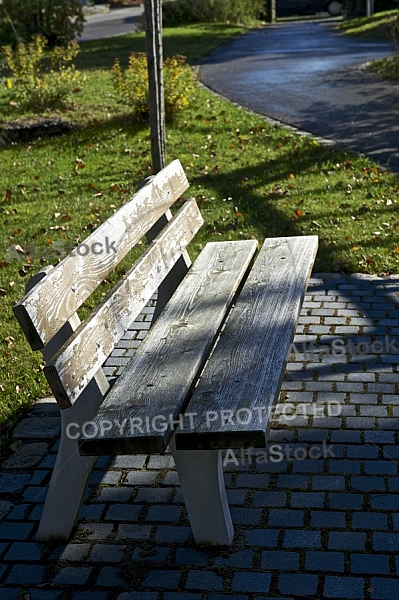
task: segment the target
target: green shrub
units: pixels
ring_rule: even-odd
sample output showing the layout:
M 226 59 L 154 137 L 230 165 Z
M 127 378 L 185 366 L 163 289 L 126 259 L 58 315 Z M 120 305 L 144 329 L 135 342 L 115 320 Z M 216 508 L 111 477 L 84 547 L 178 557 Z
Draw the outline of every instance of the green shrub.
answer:
M 253 23 L 257 19 L 264 13 L 265 5 L 264 0 L 195 0 L 166 0 L 162 5 L 164 25 L 170 26 L 187 23 L 200 22 L 215 22 L 249 24 Z
M 80 81 L 80 74 L 71 63 L 79 50 L 77 42 L 70 42 L 64 47 L 57 46 L 51 50 L 46 58 L 44 52 L 47 42 L 44 36 L 39 35 L 27 44 L 20 44 L 15 48 L 8 46 L 3 46 L 1 54 L 11 74 L 6 80 L 6 84 L 11 101 L 19 106 L 40 111 L 49 108 L 64 106 L 70 103 L 72 93 Z
M 45 36 L 49 46 L 64 45 L 73 40 L 82 33 L 85 21 L 81 3 L 77 0 L 1 0 L 0 5 L 0 38 L 3 43 L 14 45 L 22 42 L 27 43 L 34 35 L 39 34 Z
M 130 105 L 136 117 L 142 119 L 147 119 L 149 112 L 149 98 L 147 60 L 145 53 L 132 53 L 129 58 L 128 68 L 124 71 L 117 59 L 114 64 L 112 70 L 112 76 L 114 88 L 119 94 L 122 100 Z M 172 119 L 176 113 L 188 107 L 196 88 L 196 77 L 193 70 L 186 62 L 184 56 L 176 55 L 165 59 L 163 67 L 165 114 L 166 119 Z

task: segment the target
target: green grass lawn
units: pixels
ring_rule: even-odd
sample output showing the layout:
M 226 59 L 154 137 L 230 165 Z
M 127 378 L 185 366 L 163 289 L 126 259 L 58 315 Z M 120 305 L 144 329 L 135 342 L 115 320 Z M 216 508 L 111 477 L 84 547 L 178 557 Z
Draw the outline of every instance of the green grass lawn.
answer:
M 360 37 L 371 37 L 383 39 L 391 39 L 391 30 L 393 25 L 399 14 L 399 10 L 390 10 L 376 13 L 370 17 L 365 16 L 352 19 L 344 20 L 340 23 L 339 28 L 340 32 L 344 34 Z
M 267 236 L 318 234 L 321 241 L 315 271 L 340 271 L 390 274 L 399 272 L 399 228 L 398 177 L 365 158 L 329 149 L 306 137 L 300 137 L 273 125 L 199 88 L 192 106 L 167 127 L 167 159 L 181 159 L 191 185 L 186 197 L 196 197 L 206 221 L 190 250 L 193 258 L 209 240 L 257 238 L 260 242 Z M 127 106 L 120 103 L 111 84 L 109 68 L 117 56 L 125 63 L 129 51 L 143 49 L 143 36 L 138 34 L 83 44 L 78 63 L 86 78 L 82 91 L 76 94 L 75 109 L 59 113 L 76 124 L 72 132 L 61 137 L 38 139 L 28 144 L 12 145 L 1 149 L 2 168 L 0 172 L 0 222 L 3 235 L 0 241 L 0 345 L 0 421 L 6 429 L 33 400 L 48 393 L 40 356 L 32 353 L 12 313 L 12 305 L 22 297 L 25 284 L 30 275 L 52 260 L 44 255 L 52 242 L 76 245 L 132 195 L 137 183 L 152 172 L 149 126 L 134 121 Z M 240 32 L 239 28 L 206 25 L 164 31 L 165 53 L 186 54 L 193 63 L 221 42 Z M 20 116 L 15 108 L 9 106 L 2 91 L 0 108 L 7 119 Z M 29 248 L 32 243 L 41 251 L 24 256 L 20 251 L 7 256 L 11 245 Z
M 344 20 L 339 27 L 341 33 L 363 38 L 391 39 L 395 41 L 397 48 L 399 48 L 399 10 L 390 10 L 377 13 L 370 17 L 361 17 L 350 20 Z M 399 81 L 399 54 L 397 51 L 393 56 L 373 62 L 369 65 L 369 69 L 373 72 L 387 79 L 394 81 Z

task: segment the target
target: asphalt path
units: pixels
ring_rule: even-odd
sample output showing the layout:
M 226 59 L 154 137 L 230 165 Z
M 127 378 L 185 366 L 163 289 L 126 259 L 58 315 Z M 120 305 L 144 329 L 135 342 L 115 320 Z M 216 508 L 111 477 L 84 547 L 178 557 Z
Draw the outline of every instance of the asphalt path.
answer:
M 338 145 L 364 153 L 373 159 L 399 169 L 399 85 L 386 81 L 365 71 L 365 64 L 372 60 L 388 56 L 394 51 L 393 45 L 386 41 L 362 40 L 339 35 L 334 28 L 337 22 L 331 18 L 317 21 L 291 22 L 254 30 L 221 47 L 200 64 L 201 77 L 204 84 L 226 97 L 257 112 L 311 133 L 332 140 Z
M 78 39 L 80 41 L 87 41 L 104 38 L 113 37 L 137 31 L 140 18 L 143 13 L 143 6 L 133 6 L 131 7 L 116 9 L 86 16 L 86 21 L 83 33 Z

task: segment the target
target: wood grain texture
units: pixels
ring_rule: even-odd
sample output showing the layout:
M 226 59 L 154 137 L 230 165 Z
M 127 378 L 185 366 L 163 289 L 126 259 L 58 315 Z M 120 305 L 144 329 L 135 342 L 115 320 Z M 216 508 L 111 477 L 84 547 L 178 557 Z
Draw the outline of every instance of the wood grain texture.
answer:
M 36 351 L 46 345 L 69 318 L 74 313 L 131 249 L 161 216 L 188 187 L 188 182 L 180 163 L 177 159 L 151 179 L 149 183 L 138 191 L 129 202 L 124 205 L 83 242 L 91 250 L 84 256 L 73 253 L 64 258 L 54 269 L 12 308 L 32 348 Z
M 186 202 L 125 276 L 113 289 L 107 297 L 73 334 L 65 345 L 54 356 L 44 371 L 53 392 L 64 407 L 73 405 L 81 393 L 110 354 L 117 343 L 151 297 L 204 222 L 195 200 Z
M 208 243 L 191 268 L 189 272 L 140 346 L 137 352 L 105 399 L 95 418 L 93 431 L 81 438 L 81 454 L 109 454 L 148 452 L 161 452 L 165 450 L 173 432 L 169 419 L 175 419 L 184 410 L 187 398 L 212 348 L 213 344 L 238 288 L 248 269 L 257 247 L 256 240 L 233 242 Z
M 235 305 L 230 314 L 225 327 L 188 406 L 187 411 L 196 415 L 190 428 L 187 419 L 176 433 L 176 448 L 181 449 L 200 449 L 262 447 L 266 446 L 266 435 L 271 424 L 270 413 L 277 402 L 285 369 L 287 354 L 294 335 L 300 310 L 317 249 L 317 236 L 267 239 L 264 244 Z

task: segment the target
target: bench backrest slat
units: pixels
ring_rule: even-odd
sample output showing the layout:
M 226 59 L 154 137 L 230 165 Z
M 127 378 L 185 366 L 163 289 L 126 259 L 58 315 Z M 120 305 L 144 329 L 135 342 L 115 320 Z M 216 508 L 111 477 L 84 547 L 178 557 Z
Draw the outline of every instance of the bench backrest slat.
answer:
M 74 252 L 66 257 L 18 303 L 12 308 L 33 350 L 43 349 L 53 337 L 132 248 L 180 196 L 188 187 L 188 182 L 180 163 L 177 159 L 158 174 L 113 215 L 84 241 L 84 256 Z
M 113 289 L 108 296 L 73 334 L 45 368 L 45 373 L 54 394 L 62 409 L 72 405 L 107 358 L 126 331 L 159 286 L 203 223 L 202 217 L 195 200 L 187 201 L 183 206 L 151 244 L 126 275 Z

